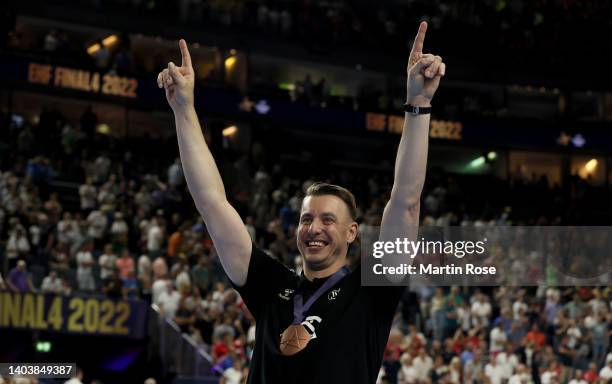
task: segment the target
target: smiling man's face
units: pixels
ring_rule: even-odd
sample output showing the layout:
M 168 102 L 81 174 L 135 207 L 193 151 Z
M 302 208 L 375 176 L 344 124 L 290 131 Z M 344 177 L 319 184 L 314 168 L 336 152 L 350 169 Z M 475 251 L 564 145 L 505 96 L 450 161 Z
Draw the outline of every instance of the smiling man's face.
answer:
M 352 218 L 345 202 L 339 197 L 331 195 L 306 196 L 302 203 L 297 239 L 297 246 L 304 259 L 304 266 L 305 272 L 320 272 L 330 270 L 330 275 L 345 264 L 349 244 L 355 240 L 358 228 L 357 224 Z

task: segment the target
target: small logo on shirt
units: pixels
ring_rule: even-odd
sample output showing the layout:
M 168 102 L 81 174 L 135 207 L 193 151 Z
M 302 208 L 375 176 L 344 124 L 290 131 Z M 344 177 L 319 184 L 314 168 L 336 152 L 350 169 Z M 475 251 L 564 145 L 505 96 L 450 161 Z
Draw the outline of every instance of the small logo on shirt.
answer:
M 328 300 L 330 301 L 335 300 L 339 293 L 341 289 L 342 288 L 338 288 L 338 289 L 333 290 L 329 292 L 328 296 Z
M 285 300 L 289 300 L 291 299 L 291 295 L 295 292 L 294 291 L 293 289 L 283 289 L 285 290 L 281 292 L 277 295 L 281 298 Z

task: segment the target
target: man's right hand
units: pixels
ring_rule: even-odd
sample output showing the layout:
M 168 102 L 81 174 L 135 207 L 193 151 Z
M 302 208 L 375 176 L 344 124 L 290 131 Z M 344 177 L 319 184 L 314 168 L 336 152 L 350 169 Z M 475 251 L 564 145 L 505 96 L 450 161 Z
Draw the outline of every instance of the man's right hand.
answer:
M 176 113 L 194 106 L 194 78 L 195 78 L 190 55 L 187 45 L 184 39 L 180 39 L 179 44 L 182 58 L 181 67 L 176 66 L 173 62 L 169 62 L 168 67 L 158 74 L 157 83 L 159 88 L 164 88 L 167 100 L 172 109 Z

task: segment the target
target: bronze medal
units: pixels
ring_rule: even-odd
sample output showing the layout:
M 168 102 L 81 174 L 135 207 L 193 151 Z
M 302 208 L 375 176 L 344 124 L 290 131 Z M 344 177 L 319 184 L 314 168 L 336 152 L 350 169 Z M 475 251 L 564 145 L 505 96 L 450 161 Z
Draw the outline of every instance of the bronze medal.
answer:
M 302 324 L 292 324 L 281 334 L 280 347 L 281 354 L 285 356 L 291 356 L 303 350 L 307 345 L 311 339 L 311 335 Z
M 293 323 L 281 334 L 280 347 L 281 354 L 285 356 L 291 356 L 305 349 L 311 339 L 316 338 L 315 330 L 309 322 L 303 322 L 306 313 L 312 305 L 321 295 L 332 287 L 350 272 L 346 266 L 337 271 L 320 286 L 304 304 L 302 293 L 297 293 L 294 297 L 294 306 L 293 310 L 294 316 Z M 305 327 L 311 328 L 311 332 Z M 319 318 L 318 323 L 322 320 Z

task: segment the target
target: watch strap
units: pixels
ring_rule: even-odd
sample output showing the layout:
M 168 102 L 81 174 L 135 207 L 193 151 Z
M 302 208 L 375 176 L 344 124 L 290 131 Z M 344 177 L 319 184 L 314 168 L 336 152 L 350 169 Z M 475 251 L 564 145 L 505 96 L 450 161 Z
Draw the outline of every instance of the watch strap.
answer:
M 417 116 L 415 115 L 430 114 L 431 112 L 432 107 L 421 107 L 415 106 L 408 104 L 404 104 L 404 111 L 412 115 Z

